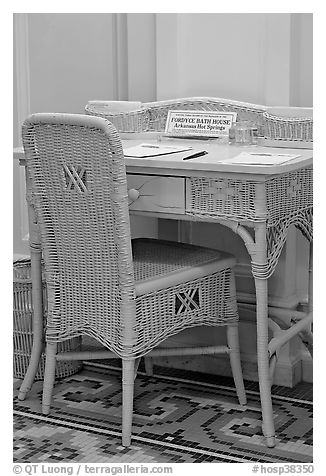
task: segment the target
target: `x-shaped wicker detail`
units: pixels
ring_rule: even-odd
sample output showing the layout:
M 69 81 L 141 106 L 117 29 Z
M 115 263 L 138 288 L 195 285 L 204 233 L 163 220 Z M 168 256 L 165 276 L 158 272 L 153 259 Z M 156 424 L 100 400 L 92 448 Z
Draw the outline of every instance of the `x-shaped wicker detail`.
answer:
M 75 188 L 80 192 L 87 192 L 86 181 L 86 169 L 82 167 L 67 166 L 65 163 L 63 166 L 65 172 L 66 182 L 67 189 L 71 190 Z
M 187 311 L 198 310 L 199 308 L 199 297 L 198 288 L 195 288 L 187 292 L 177 293 L 176 295 L 176 299 L 175 303 L 176 307 L 176 315 L 180 315 L 182 313 Z

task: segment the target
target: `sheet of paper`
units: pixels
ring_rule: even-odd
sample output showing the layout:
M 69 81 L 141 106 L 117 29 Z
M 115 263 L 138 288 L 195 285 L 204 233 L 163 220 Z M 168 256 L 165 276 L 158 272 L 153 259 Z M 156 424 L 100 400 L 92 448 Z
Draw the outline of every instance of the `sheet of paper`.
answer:
M 224 160 L 220 163 L 231 164 L 256 165 L 277 165 L 285 163 L 301 156 L 298 154 L 276 153 L 253 153 L 255 152 L 249 153 L 243 152 L 238 155 L 230 159 Z
M 142 144 L 124 149 L 124 155 L 127 157 L 149 157 L 181 152 L 192 150 L 192 147 L 182 146 L 151 144 Z

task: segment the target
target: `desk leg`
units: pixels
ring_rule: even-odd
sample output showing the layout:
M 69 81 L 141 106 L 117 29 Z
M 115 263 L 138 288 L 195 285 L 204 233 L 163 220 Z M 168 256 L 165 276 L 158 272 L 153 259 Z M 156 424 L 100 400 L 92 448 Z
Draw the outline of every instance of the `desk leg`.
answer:
M 267 304 L 268 288 L 267 279 L 261 279 L 255 278 L 256 294 L 257 308 L 256 306 L 257 318 L 257 357 L 260 395 L 262 411 L 262 426 L 263 432 L 266 438 L 268 447 L 275 447 L 275 433 L 271 393 L 271 384 L 269 363 L 268 342 L 268 302 Z
M 262 428 L 268 447 L 275 447 L 275 432 L 271 393 L 271 384 L 268 345 L 268 279 L 265 277 L 257 277 L 257 269 L 266 265 L 267 259 L 267 253 L 266 230 L 265 225 L 258 225 L 255 230 L 255 250 L 252 256 L 255 266 L 255 270 L 254 274 L 256 294 L 256 310 L 257 332 L 257 353 L 258 373 L 262 414 Z
M 220 223 L 226 225 L 241 237 L 246 247 L 251 258 L 252 266 L 252 273 L 254 277 L 256 293 L 256 310 L 257 332 L 257 351 L 258 373 L 262 414 L 262 425 L 263 433 L 266 438 L 268 447 L 275 447 L 275 432 L 271 393 L 271 385 L 268 342 L 268 280 L 266 272 L 267 258 L 267 243 L 266 224 L 262 222 L 255 224 L 255 239 L 253 239 L 250 233 L 242 226 L 235 222 L 220 220 Z
M 41 260 L 42 254 L 38 229 L 35 215 L 33 207 L 29 204 L 29 222 L 30 244 L 31 268 L 32 293 L 33 313 L 33 320 L 32 324 L 33 328 L 33 344 L 32 346 L 30 362 L 23 381 L 19 391 L 18 398 L 20 400 L 24 400 L 28 392 L 31 388 L 37 372 L 43 348 L 44 338 L 43 305 L 43 292 L 42 277 Z
M 310 244 L 309 255 L 309 281 L 308 300 L 309 312 L 312 313 L 313 311 L 313 244 L 311 240 Z

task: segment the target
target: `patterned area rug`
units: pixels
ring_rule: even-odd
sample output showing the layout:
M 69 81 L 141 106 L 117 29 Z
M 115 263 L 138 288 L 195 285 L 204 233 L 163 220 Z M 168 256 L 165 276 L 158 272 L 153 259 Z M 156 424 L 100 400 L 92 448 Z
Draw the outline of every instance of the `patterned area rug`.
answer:
M 45 417 L 40 413 L 41 401 L 41 382 L 36 382 L 28 398 L 23 403 L 14 398 L 14 461 L 19 463 L 60 462 L 116 463 L 120 462 L 149 463 L 186 463 L 249 462 L 280 463 L 293 462 L 312 463 L 312 402 L 308 399 L 288 396 L 286 391 L 273 395 L 273 399 L 277 437 L 276 447 L 272 449 L 266 448 L 261 431 L 261 418 L 259 394 L 256 390 L 247 390 L 248 405 L 239 406 L 231 379 L 215 382 L 189 380 L 156 372 L 154 377 L 149 377 L 140 372 L 135 382 L 135 391 L 132 446 L 124 449 L 120 442 L 121 420 L 121 376 L 120 369 L 108 366 L 100 367 L 95 366 L 86 367 L 79 373 L 56 383 L 51 414 Z

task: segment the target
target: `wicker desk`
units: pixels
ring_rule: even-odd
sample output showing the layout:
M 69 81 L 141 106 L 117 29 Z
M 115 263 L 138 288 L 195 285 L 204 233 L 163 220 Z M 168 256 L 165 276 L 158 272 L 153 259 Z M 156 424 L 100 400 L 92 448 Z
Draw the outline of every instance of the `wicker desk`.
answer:
M 275 435 L 271 394 L 271 382 L 278 349 L 294 335 L 304 333 L 312 320 L 311 311 L 306 315 L 300 315 L 294 326 L 276 336 L 268 343 L 268 279 L 274 272 L 290 226 L 295 225 L 311 244 L 312 240 L 312 151 L 300 149 L 281 151 L 300 154 L 300 157 L 282 165 L 270 166 L 221 164 L 221 161 L 236 155 L 241 151 L 272 152 L 273 149 L 256 146 L 244 148 L 208 142 L 195 141 L 190 143 L 196 149 L 205 149 L 210 153 L 198 159 L 186 161 L 181 160 L 190 152 L 147 158 L 126 158 L 129 189 L 129 204 L 131 213 L 181 220 L 206 221 L 219 223 L 228 227 L 242 238 L 250 256 L 256 291 L 257 331 L 257 356 L 264 434 L 270 447 L 275 446 Z M 41 252 L 35 217 L 30 206 L 30 236 L 35 302 L 40 302 L 40 264 Z M 156 141 L 158 133 L 122 134 L 124 148 L 144 142 Z M 34 308 L 34 327 L 36 336 L 41 336 L 41 305 Z M 37 362 L 41 351 L 41 338 L 36 337 L 31 362 Z M 17 150 L 16 154 L 20 159 L 20 164 L 24 165 L 23 153 Z M 182 139 L 177 139 L 178 145 L 183 143 Z

